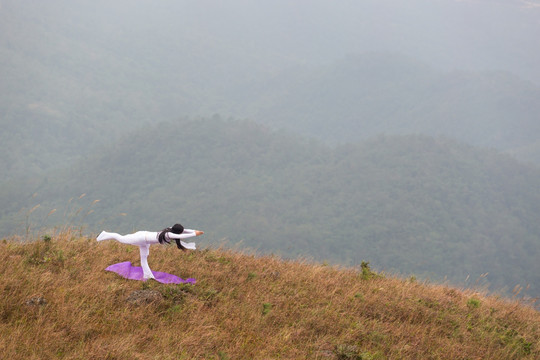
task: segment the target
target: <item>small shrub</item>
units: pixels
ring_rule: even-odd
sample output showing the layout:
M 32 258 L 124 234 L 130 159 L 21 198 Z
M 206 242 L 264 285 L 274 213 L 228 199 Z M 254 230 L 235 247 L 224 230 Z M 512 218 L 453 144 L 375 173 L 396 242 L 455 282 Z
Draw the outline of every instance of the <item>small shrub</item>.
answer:
M 499 337 L 500 344 L 506 346 L 508 345 L 517 350 L 520 355 L 528 355 L 531 353 L 532 343 L 525 340 L 516 330 L 512 329 L 500 329 L 500 328 L 496 330 L 500 334 Z
M 167 309 L 167 312 L 170 314 L 174 313 L 178 313 L 182 311 L 182 306 L 178 304 L 175 304 Z
M 176 286 L 174 287 L 176 288 L 187 294 L 194 294 L 195 292 L 195 287 L 193 284 L 189 283 L 182 283 L 184 284 L 179 284 Z
M 64 260 L 63 250 L 53 251 L 51 248 L 50 242 L 45 242 L 45 245 L 36 241 L 33 246 L 31 253 L 26 257 L 26 263 L 33 265 L 38 265 L 48 263 L 52 263 L 55 265 L 63 266 Z
M 272 308 L 272 304 L 270 303 L 263 303 L 262 315 L 266 315 L 270 312 Z
M 522 351 L 524 355 L 530 355 L 532 346 L 532 342 L 527 342 L 523 341 L 522 346 Z
M 25 260 L 27 264 L 33 265 L 37 265 L 42 263 L 43 262 L 43 258 L 41 248 L 38 243 L 38 245 L 34 246 L 31 253 L 27 256 Z
M 63 250 L 60 249 L 51 253 L 44 257 L 43 262 L 49 263 L 56 266 L 60 267 L 64 267 L 65 258 Z
M 379 354 L 372 354 L 366 351 L 360 352 L 356 345 L 343 344 L 336 346 L 335 353 L 337 359 L 342 360 L 374 360 L 379 358 Z
M 361 278 L 365 280 L 368 280 L 376 276 L 376 273 L 375 273 L 370 269 L 369 262 L 363 261 L 361 263 Z
M 204 301 L 207 306 L 211 306 L 215 304 L 218 300 L 219 291 L 215 289 L 211 288 L 198 292 L 198 295 L 201 300 Z
M 480 300 L 479 300 L 475 298 L 470 298 L 467 302 L 467 306 L 471 309 L 477 308 L 479 307 L 481 303 Z
M 186 292 L 179 286 L 165 286 L 159 290 L 165 299 L 170 300 L 176 303 L 180 303 L 184 301 L 183 300 L 187 292 Z
M 218 354 L 219 360 L 229 360 L 230 358 L 228 354 L 222 351 L 219 351 Z

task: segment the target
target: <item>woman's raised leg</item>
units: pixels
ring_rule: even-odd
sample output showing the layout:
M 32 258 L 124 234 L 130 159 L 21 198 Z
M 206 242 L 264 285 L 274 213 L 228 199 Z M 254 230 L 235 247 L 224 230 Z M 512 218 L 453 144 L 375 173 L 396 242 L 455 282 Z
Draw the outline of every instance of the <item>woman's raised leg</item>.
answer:
M 117 233 L 102 231 L 98 237 L 97 236 L 97 241 L 109 240 L 113 239 L 125 244 L 138 245 L 138 246 L 147 244 L 144 231 L 139 231 L 135 233 L 126 235 L 122 235 Z

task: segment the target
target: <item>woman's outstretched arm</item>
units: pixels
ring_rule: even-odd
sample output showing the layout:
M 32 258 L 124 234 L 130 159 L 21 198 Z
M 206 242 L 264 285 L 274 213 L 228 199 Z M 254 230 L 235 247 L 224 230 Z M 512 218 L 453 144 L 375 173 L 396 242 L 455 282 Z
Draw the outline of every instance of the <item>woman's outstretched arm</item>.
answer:
M 167 234 L 169 238 L 174 239 L 184 239 L 192 237 L 197 236 L 204 234 L 204 232 L 203 231 L 188 229 L 184 229 L 184 231 L 180 234 L 173 234 L 175 233 L 170 232 Z

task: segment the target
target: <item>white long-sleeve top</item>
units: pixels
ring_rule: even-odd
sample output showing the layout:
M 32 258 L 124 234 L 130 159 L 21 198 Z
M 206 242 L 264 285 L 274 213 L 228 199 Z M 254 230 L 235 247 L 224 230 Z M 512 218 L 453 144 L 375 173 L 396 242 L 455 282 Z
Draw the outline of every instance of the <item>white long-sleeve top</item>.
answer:
M 170 239 L 168 240 L 175 239 L 185 239 L 196 236 L 195 230 L 189 229 L 185 229 L 181 234 L 177 234 L 169 232 L 165 235 Z M 159 232 L 146 232 L 145 236 L 145 240 L 147 244 L 154 244 L 159 243 L 158 236 Z M 180 241 L 182 245 L 187 249 L 196 250 L 195 242 L 190 243 L 186 243 L 182 241 Z
M 146 245 L 159 244 L 158 237 L 159 232 L 142 231 L 138 231 L 131 234 L 126 235 L 122 235 L 115 233 L 102 232 L 102 234 L 97 239 L 100 240 L 114 239 L 120 242 L 127 244 L 135 245 L 139 246 Z M 189 229 L 184 229 L 183 234 L 176 234 L 169 232 L 165 235 L 170 239 L 184 239 L 196 236 L 195 230 Z M 186 243 L 181 240 L 181 244 L 187 249 L 196 250 L 195 243 Z

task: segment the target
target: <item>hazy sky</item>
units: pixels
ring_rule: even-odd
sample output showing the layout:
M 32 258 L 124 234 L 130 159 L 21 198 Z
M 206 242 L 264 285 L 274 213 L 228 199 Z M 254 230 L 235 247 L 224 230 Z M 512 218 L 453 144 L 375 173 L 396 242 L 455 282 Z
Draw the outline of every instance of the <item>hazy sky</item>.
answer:
M 442 68 L 481 69 L 498 69 L 511 71 L 526 79 L 540 82 L 540 1 L 494 0 L 367 0 L 357 1 L 347 0 L 249 1 L 245 0 L 223 1 L 212 0 L 192 1 L 146 1 L 142 0 L 86 1 L 53 0 L 47 1 L 15 0 L 1 0 L 0 17 L 4 23 L 0 39 L 4 42 L 19 31 L 28 32 L 35 26 L 44 25 L 51 33 L 43 41 L 54 43 L 60 37 L 71 38 L 83 42 L 89 41 L 106 47 L 107 43 L 128 55 L 148 47 L 152 51 L 152 44 L 164 47 L 159 55 L 178 56 L 175 51 L 198 51 L 209 56 L 218 57 L 233 53 L 241 63 L 248 57 L 258 60 L 265 56 L 278 66 L 286 66 L 296 63 L 316 63 L 333 61 L 349 54 L 380 51 L 401 53 Z M 19 18 L 11 21 L 5 18 L 12 10 Z

